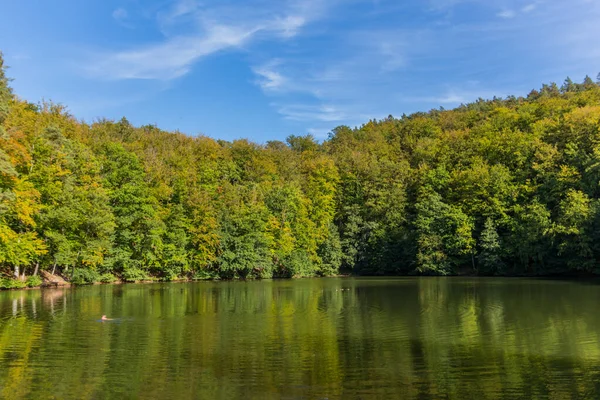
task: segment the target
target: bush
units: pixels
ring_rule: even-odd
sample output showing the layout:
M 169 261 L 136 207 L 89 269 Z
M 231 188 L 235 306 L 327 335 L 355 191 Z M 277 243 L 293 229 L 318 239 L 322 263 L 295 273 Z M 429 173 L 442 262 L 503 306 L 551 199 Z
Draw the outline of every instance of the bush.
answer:
M 142 270 L 134 267 L 135 268 L 130 268 L 124 271 L 122 275 L 122 279 L 126 282 L 133 282 L 140 281 L 148 279 L 148 276 L 145 271 Z
M 213 271 L 208 270 L 204 269 L 199 269 L 201 270 L 194 272 L 196 273 L 192 276 L 192 280 L 210 280 L 219 279 L 219 276 Z
M 92 284 L 98 281 L 100 277 L 96 271 L 89 269 L 79 268 L 75 268 L 71 276 L 71 282 L 75 285 L 87 285 Z
M 25 283 L 27 287 L 36 287 L 40 286 L 43 282 L 43 281 L 41 277 L 36 275 L 37 276 L 29 276 L 26 281 Z
M 296 250 L 282 260 L 282 269 L 280 269 L 280 277 L 289 278 L 315 276 L 315 267 L 307 253 L 301 250 Z
M 98 279 L 99 282 L 107 284 L 109 283 L 113 283 L 118 280 L 117 279 L 115 276 L 110 273 L 105 273 L 101 275 L 100 275 Z
M 0 279 L 0 288 L 3 289 L 18 289 L 25 288 L 27 284 L 23 281 L 13 279 L 9 278 L 3 278 L 5 279 Z
M 170 270 L 166 270 L 163 275 L 160 279 L 162 281 L 172 281 L 178 279 L 178 276 L 175 271 Z

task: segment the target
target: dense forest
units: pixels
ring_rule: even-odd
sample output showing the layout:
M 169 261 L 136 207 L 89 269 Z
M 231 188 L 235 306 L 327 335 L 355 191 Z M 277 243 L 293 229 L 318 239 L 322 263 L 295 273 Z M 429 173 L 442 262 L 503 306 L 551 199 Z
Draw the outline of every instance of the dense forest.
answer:
M 580 84 L 567 79 L 562 86 L 548 84 L 524 97 L 481 99 L 453 110 L 441 109 L 370 122 L 358 128 L 336 127 L 322 144 L 309 135 L 258 144 L 243 139 L 230 142 L 163 131 L 152 125 L 134 127 L 124 118 L 119 121 L 102 120 L 89 124 L 77 120 L 61 105 L 49 103 L 33 104 L 14 96 L 0 55 L 0 287 L 34 286 L 40 284 L 39 271 L 51 271 L 79 284 L 116 281 L 327 276 L 349 271 L 357 274 L 506 275 L 599 274 L 600 267 L 600 85 L 588 77 Z

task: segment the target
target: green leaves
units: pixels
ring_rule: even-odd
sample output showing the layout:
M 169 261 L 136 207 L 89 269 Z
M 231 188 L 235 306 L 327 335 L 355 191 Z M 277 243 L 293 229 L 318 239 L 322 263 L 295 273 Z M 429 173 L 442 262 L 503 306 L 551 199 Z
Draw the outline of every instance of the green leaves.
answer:
M 434 191 L 426 188 L 421 195 L 416 205 L 417 216 L 415 223 L 415 228 L 417 236 L 417 264 L 416 271 L 425 274 L 433 274 L 448 275 L 456 272 L 456 268 L 465 264 L 465 257 L 473 252 L 475 242 L 472 236 L 473 222 L 459 207 L 444 203 L 440 195 Z
M 597 272 L 600 250 L 600 87 L 588 78 L 580 85 L 568 79 L 561 88 L 551 83 L 523 98 L 480 100 L 449 111 L 444 109 L 370 122 L 355 129 L 344 126 L 333 129 L 328 140 L 320 144 L 311 136 L 289 136 L 285 142 L 271 141 L 264 146 L 244 140 L 229 142 L 162 131 L 154 126 L 134 127 L 125 117 L 118 121 L 102 120 L 90 125 L 77 121 L 60 105 L 44 103 L 37 106 L 13 98 L 0 56 L 0 266 L 5 274 L 39 263 L 41 268 L 54 270 L 81 284 L 112 280 L 258 278 L 337 275 L 341 270 L 364 274 L 542 274 L 578 271 Z
M 485 223 L 484 228 L 481 233 L 479 241 L 479 245 L 480 251 L 478 256 L 479 266 L 478 272 L 485 275 L 501 275 L 505 273 L 505 265 L 502 259 L 503 247 L 500 237 L 497 231 L 496 225 L 491 218 L 488 218 Z
M 108 199 L 112 213 L 115 219 L 115 230 L 112 239 L 112 247 L 104 264 L 109 271 L 119 273 L 127 273 L 127 270 L 143 270 L 160 269 L 160 256 L 163 249 L 162 237 L 164 230 L 164 223 L 159 217 L 157 199 L 150 194 L 150 189 L 144 179 L 144 171 L 141 164 L 136 156 L 117 144 L 107 144 L 103 149 L 103 160 L 104 184 L 109 194 Z

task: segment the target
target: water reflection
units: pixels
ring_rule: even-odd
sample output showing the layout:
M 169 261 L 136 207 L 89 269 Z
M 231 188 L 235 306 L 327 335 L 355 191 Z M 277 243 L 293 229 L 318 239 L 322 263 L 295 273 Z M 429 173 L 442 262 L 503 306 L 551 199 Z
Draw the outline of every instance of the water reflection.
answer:
M 595 312 L 600 299 L 600 286 L 574 282 L 502 279 L 424 278 L 391 279 L 324 279 L 289 281 L 237 282 L 100 286 L 85 288 L 0 293 L 0 398 L 312 398 L 446 398 L 452 399 L 547 398 L 600 398 L 600 320 Z M 102 313 L 119 320 L 117 324 L 97 322 Z

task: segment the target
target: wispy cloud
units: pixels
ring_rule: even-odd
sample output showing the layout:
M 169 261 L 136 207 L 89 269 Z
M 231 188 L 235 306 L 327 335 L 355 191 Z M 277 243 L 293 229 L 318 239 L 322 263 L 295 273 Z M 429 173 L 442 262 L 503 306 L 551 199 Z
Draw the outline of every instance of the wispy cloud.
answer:
M 462 3 L 476 2 L 480 0 L 427 0 L 428 6 L 429 4 L 430 9 L 437 10 L 446 10 L 456 6 Z
M 109 79 L 150 79 L 169 80 L 183 76 L 191 70 L 193 64 L 203 57 L 224 50 L 238 48 L 252 41 L 265 40 L 275 38 L 290 38 L 298 34 L 300 29 L 312 19 L 318 18 L 325 0 L 293 1 L 284 1 L 284 5 L 260 2 L 246 6 L 201 8 L 200 4 L 192 0 L 178 0 L 173 7 L 157 14 L 157 22 L 161 31 L 166 36 L 163 41 L 128 50 L 115 52 L 106 52 L 96 55 L 85 70 L 93 76 Z M 194 22 L 190 32 L 171 35 L 169 28 L 176 25 L 180 21 L 191 18 Z M 116 20 L 122 22 L 127 18 L 127 12 L 123 9 L 118 9 L 112 14 Z
M 402 67 L 406 66 L 407 62 L 406 53 L 406 44 L 402 42 L 383 42 L 379 44 L 380 54 L 386 58 L 381 67 L 384 71 L 392 71 Z
M 525 14 L 533 11 L 537 8 L 538 4 L 546 0 L 535 1 L 529 4 L 522 5 L 523 0 L 428 0 L 430 8 L 435 11 L 446 11 L 451 10 L 457 6 L 469 4 L 480 7 L 494 13 L 498 17 L 508 19 L 516 18 L 521 13 Z
M 179 17 L 192 13 L 198 9 L 198 3 L 194 0 L 179 0 L 171 8 L 157 12 L 157 16 L 158 22 L 162 24 L 171 24 L 177 21 Z
M 116 9 L 112 12 L 112 18 L 120 25 L 127 28 L 131 28 L 133 27 L 129 21 L 128 22 L 129 16 L 128 11 L 121 7 Z
M 587 0 L 576 0 L 573 7 L 560 0 L 414 0 L 405 2 L 401 10 L 395 0 L 377 0 L 377 13 L 368 14 L 370 0 L 269 0 L 222 1 L 175 0 L 168 6 L 151 12 L 155 27 L 162 37 L 146 44 L 96 53 L 86 72 L 95 78 L 114 80 L 139 79 L 165 81 L 163 87 L 173 87 L 169 81 L 186 75 L 210 54 L 239 51 L 241 55 L 230 59 L 253 72 L 253 77 L 242 80 L 256 86 L 239 89 L 263 92 L 265 104 L 280 115 L 279 121 L 286 126 L 300 127 L 321 138 L 338 124 L 355 125 L 368 120 L 441 105 L 448 107 L 489 97 L 523 94 L 542 82 L 578 73 L 600 59 L 600 52 L 590 45 L 600 33 L 600 27 L 595 16 L 600 17 L 600 3 Z M 136 17 L 130 7 L 130 12 L 115 10 L 113 17 L 118 21 L 128 21 Z M 160 85 L 162 82 L 143 82 L 139 85 Z M 472 84 L 471 79 L 485 83 Z
M 286 79 L 281 73 L 276 70 L 276 67 L 280 64 L 280 60 L 275 59 L 263 65 L 257 66 L 252 68 L 253 72 L 260 78 L 256 81 L 263 91 L 270 91 L 282 89 L 287 83 Z
M 112 16 L 115 20 L 120 21 L 121 21 L 127 18 L 128 16 L 128 11 L 123 8 L 118 8 L 113 11 Z
M 290 105 L 280 106 L 277 111 L 287 119 L 297 121 L 310 121 L 333 122 L 338 122 L 347 120 L 350 116 L 340 109 L 335 106 L 326 104 L 314 105 L 297 104 L 295 105 Z
M 443 106 L 456 106 L 473 102 L 481 98 L 486 99 L 490 99 L 494 97 L 505 97 L 511 94 L 516 94 L 515 90 L 511 88 L 493 89 L 479 82 L 474 81 L 466 82 L 461 85 L 449 86 L 445 88 L 439 89 L 432 96 L 410 96 L 400 95 L 395 98 L 400 102 L 405 103 L 426 103 L 430 104 L 434 107 Z
M 272 105 L 286 120 L 308 122 L 326 122 L 332 124 L 357 124 L 372 117 L 379 117 L 379 112 L 388 115 L 385 110 L 376 111 L 382 99 L 378 94 L 383 90 L 391 90 L 390 81 L 411 66 L 415 57 L 430 51 L 428 32 L 403 30 L 365 30 L 339 33 L 338 48 L 334 50 L 327 46 L 316 49 L 309 55 L 300 54 L 284 58 L 274 58 L 254 67 L 253 71 L 257 77 L 256 83 L 266 95 L 277 98 Z
M 208 26 L 203 36 L 191 37 L 176 37 L 157 45 L 152 45 L 145 48 L 109 54 L 100 57 L 93 65 L 89 66 L 88 70 L 92 75 L 114 80 L 125 79 L 153 79 L 168 80 L 183 76 L 189 72 L 193 63 L 202 57 L 225 49 L 239 47 L 251 38 L 256 33 L 257 28 L 246 30 L 242 28 L 218 25 Z
M 539 2 L 534 2 L 526 5 L 525 6 L 512 8 L 506 8 L 497 13 L 496 15 L 501 18 L 509 19 L 517 17 L 517 16 L 529 14 L 533 12 L 537 9 Z
M 286 38 L 290 38 L 297 35 L 299 33 L 299 29 L 303 27 L 307 22 L 306 18 L 300 15 L 289 15 L 284 17 L 278 17 L 271 21 L 267 24 L 267 28 L 273 31 Z
M 182 21 L 182 18 L 188 17 L 197 11 L 199 6 L 196 0 L 178 0 L 172 7 L 164 10 L 159 10 L 156 15 L 156 19 L 160 30 L 162 34 L 169 37 L 171 33 L 170 30 L 175 26 L 181 25 Z
M 497 16 L 501 18 L 505 18 L 508 19 L 513 18 L 517 15 L 515 11 L 513 10 L 504 10 L 498 13 L 497 12 Z

